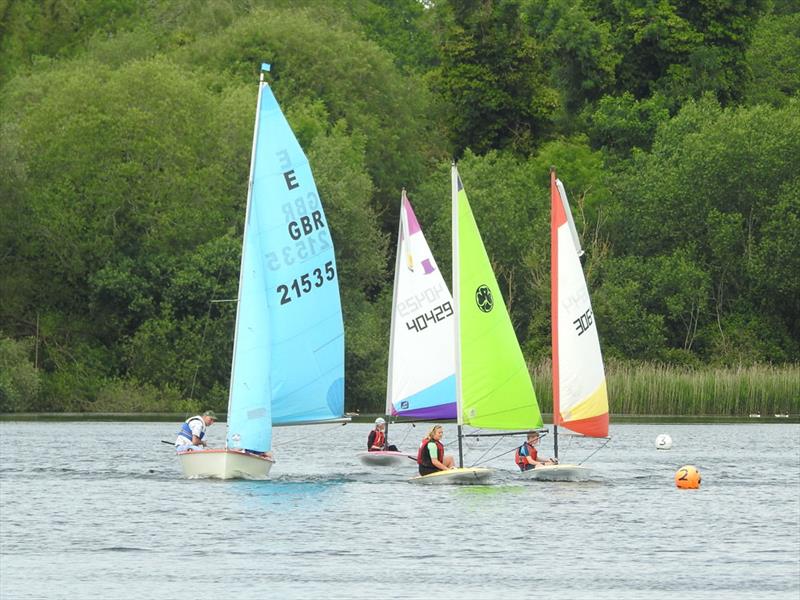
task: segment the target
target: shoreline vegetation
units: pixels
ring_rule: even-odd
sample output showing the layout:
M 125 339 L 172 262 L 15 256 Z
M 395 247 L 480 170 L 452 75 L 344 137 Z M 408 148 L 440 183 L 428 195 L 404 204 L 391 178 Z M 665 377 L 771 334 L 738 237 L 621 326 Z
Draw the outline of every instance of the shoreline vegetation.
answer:
M 22 421 L 27 422 L 162 422 L 179 423 L 187 418 L 190 414 L 152 413 L 51 413 L 0 413 L 0 422 Z M 632 423 L 647 424 L 712 424 L 739 423 L 800 424 L 800 412 L 782 416 L 777 415 L 745 416 L 717 415 L 688 416 L 680 415 L 610 415 L 610 423 L 615 424 L 628 424 Z M 372 423 L 377 416 L 385 416 L 380 413 L 351 415 L 352 423 Z M 552 414 L 542 412 L 545 428 L 552 426 Z M 419 421 L 389 420 L 392 424 L 401 425 Z M 220 423 L 227 422 L 223 412 L 220 416 Z
M 550 169 L 564 182 L 583 256 L 581 260 L 606 365 L 611 415 L 800 415 L 800 2 L 704 2 L 696 9 L 686 0 L 593 2 L 535 1 L 304 0 L 244 2 L 236 0 L 65 0 L 4 2 L 0 76 L 0 413 L 193 414 L 227 409 L 260 64 L 272 64 L 267 80 L 313 170 L 317 193 L 283 205 L 292 240 L 266 262 L 296 268 L 332 239 L 345 331 L 346 410 L 367 415 L 384 411 L 400 199 L 404 188 L 444 280 L 452 276 L 451 161 L 457 161 L 496 281 L 532 375 L 541 410 L 550 411 L 551 310 Z M 294 236 L 294 227 L 312 218 L 317 199 L 325 206 L 325 229 Z M 278 286 L 263 293 L 281 302 Z
M 723 419 L 760 421 L 797 422 L 800 417 L 800 365 L 755 365 L 730 368 L 691 368 L 663 364 L 619 362 L 610 360 L 606 368 L 611 421 L 679 419 Z M 61 406 L 41 407 L 36 398 L 36 385 L 29 389 L 31 395 L 25 399 L 17 398 L 16 410 L 8 410 L 9 403 L 1 402 L 0 420 L 43 420 L 52 419 L 75 420 L 181 420 L 209 407 L 224 415 L 227 394 L 220 391 L 217 401 L 208 406 L 200 400 L 182 398 L 176 390 L 165 390 L 131 381 L 114 380 L 110 389 L 93 400 L 65 398 Z M 552 404 L 552 380 L 549 360 L 531 369 L 538 402 L 544 417 L 549 417 Z M 369 406 L 346 406 L 354 421 L 368 420 L 382 413 L 383 397 L 373 399 Z M 0 385 L 0 401 L 6 391 Z
M 752 415 L 770 416 L 800 413 L 800 365 L 756 365 L 721 368 L 693 368 L 656 363 L 637 363 L 608 361 L 606 369 L 610 413 L 613 421 L 614 415 L 685 416 L 731 416 L 748 417 Z M 539 405 L 546 411 L 552 404 L 552 380 L 550 366 L 548 362 L 532 370 Z

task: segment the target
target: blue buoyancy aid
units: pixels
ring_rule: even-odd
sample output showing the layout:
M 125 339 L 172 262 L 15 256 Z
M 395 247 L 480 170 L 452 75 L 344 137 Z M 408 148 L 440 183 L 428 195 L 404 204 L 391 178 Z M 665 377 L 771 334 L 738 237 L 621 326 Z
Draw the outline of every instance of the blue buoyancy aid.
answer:
M 194 420 L 199 420 L 201 424 L 202 428 L 199 437 L 201 440 L 204 438 L 206 430 L 206 426 L 202 416 L 194 416 L 186 420 L 182 425 L 177 435 L 188 439 L 189 443 L 192 443 L 194 434 L 190 426 L 190 422 Z

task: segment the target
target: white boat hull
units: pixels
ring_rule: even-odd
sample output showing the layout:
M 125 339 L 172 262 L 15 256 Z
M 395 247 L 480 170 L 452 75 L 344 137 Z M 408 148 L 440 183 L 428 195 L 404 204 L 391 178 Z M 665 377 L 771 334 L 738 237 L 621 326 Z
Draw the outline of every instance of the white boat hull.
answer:
M 370 466 L 394 466 L 407 464 L 411 465 L 411 458 L 416 464 L 416 457 L 410 454 L 394 451 L 373 451 L 371 452 L 366 451 L 356 454 L 361 463 Z
M 177 454 L 185 476 L 190 479 L 203 478 L 226 479 L 266 479 L 274 461 L 270 458 L 232 449 L 209 449 L 179 452 Z
M 487 483 L 490 479 L 492 474 L 491 470 L 487 468 L 476 467 L 470 468 L 457 468 L 444 471 L 440 471 L 423 476 L 418 476 L 411 479 L 410 482 L 426 485 L 454 484 L 459 485 L 479 485 Z
M 588 480 L 591 474 L 591 469 L 579 465 L 564 464 L 544 465 L 525 471 L 520 472 L 521 479 L 527 479 L 547 481 L 584 481 Z

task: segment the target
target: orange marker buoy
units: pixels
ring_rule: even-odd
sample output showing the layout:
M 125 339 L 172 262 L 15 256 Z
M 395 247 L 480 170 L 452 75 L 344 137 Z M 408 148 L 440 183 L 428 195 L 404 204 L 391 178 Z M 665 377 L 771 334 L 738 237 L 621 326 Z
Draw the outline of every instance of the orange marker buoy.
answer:
M 699 488 L 701 481 L 701 476 L 697 468 L 691 465 L 686 465 L 678 470 L 675 475 L 675 483 L 678 488 L 687 489 L 695 489 Z

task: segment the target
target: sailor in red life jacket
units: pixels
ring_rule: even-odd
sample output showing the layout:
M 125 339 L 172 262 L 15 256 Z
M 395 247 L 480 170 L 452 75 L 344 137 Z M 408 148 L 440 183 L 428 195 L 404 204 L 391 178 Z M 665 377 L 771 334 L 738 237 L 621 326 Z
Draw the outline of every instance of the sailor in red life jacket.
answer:
M 537 450 L 535 446 L 539 443 L 539 434 L 534 431 L 527 434 L 527 441 L 517 448 L 515 455 L 515 461 L 521 471 L 525 471 L 543 465 L 557 464 L 557 460 L 553 458 L 543 460 L 539 460 Z
M 441 441 L 443 434 L 443 429 L 441 425 L 435 425 L 423 440 L 418 451 L 417 461 L 420 475 L 427 475 L 442 470 L 454 469 L 454 461 L 452 456 L 444 454 L 444 447 Z
M 367 442 L 367 448 L 369 452 L 384 451 L 399 451 L 395 445 L 387 445 L 386 441 L 386 437 L 384 432 L 385 428 L 385 420 L 379 417 L 375 421 L 375 427 L 369 434 Z
M 202 450 L 206 445 L 205 435 L 207 428 L 217 420 L 216 414 L 212 410 L 208 410 L 201 415 L 191 417 L 183 423 L 178 433 L 175 443 L 176 452 L 180 452 L 190 450 Z

